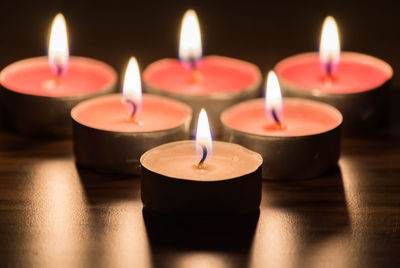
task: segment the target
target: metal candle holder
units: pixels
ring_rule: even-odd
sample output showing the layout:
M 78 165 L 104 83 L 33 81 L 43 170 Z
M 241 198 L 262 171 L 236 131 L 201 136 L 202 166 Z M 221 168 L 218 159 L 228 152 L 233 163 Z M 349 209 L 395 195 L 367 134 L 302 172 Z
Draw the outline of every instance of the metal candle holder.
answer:
M 14 91 L 3 86 L 0 86 L 0 96 L 5 120 L 8 125 L 17 131 L 28 135 L 41 137 L 45 136 L 56 137 L 68 137 L 72 136 L 72 123 L 70 117 L 70 112 L 73 107 L 80 102 L 94 97 L 114 92 L 116 88 L 117 75 L 115 70 L 110 67 L 113 73 L 115 78 L 113 82 L 103 88 L 91 93 L 79 95 L 60 97 L 41 96 L 37 95 L 26 94 Z
M 156 213 L 172 215 L 183 214 L 191 215 L 195 214 L 200 215 L 208 215 L 213 214 L 217 215 L 236 214 L 243 214 L 258 211 L 261 198 L 261 165 L 262 161 L 260 161 L 260 166 L 254 171 L 245 175 L 228 179 L 212 181 L 205 181 L 175 178 L 156 173 L 152 171 L 142 162 L 151 153 L 152 149 L 141 156 L 142 170 L 141 197 L 145 209 Z M 192 143 L 194 141 L 179 141 Z
M 75 157 L 77 164 L 97 171 L 109 173 L 129 174 L 140 175 L 140 164 L 139 160 L 142 154 L 148 150 L 154 147 L 168 142 L 187 139 L 189 135 L 189 127 L 192 116 L 190 107 L 186 106 L 188 113 L 186 117 L 180 125 L 174 128 L 156 131 L 142 132 L 117 132 L 91 128 L 80 123 L 74 119 L 74 108 L 71 112 L 71 116 L 73 121 L 73 136 Z
M 285 78 L 278 76 L 280 85 L 283 92 L 286 97 L 294 97 L 305 98 L 324 102 L 337 108 L 342 114 L 344 119 L 343 124 L 343 133 L 347 135 L 352 135 L 359 134 L 377 127 L 378 126 L 387 121 L 388 115 L 389 91 L 392 78 L 390 79 L 381 86 L 365 91 L 353 93 L 332 93 L 314 89 L 316 90 L 305 89 L 295 85 L 286 80 Z M 352 52 L 352 54 L 358 54 L 361 56 L 368 58 L 372 58 L 377 61 L 382 61 L 370 56 Z M 292 57 L 300 57 L 309 53 L 304 53 Z
M 144 78 L 143 83 L 144 88 L 148 93 L 161 95 L 182 101 L 191 107 L 195 116 L 199 114 L 201 108 L 206 108 L 210 125 L 213 130 L 216 137 L 220 136 L 221 124 L 220 126 L 219 117 L 223 110 L 241 101 L 257 97 L 260 95 L 261 77 L 261 72 L 259 72 L 259 78 L 257 82 L 244 89 L 239 92 L 233 93 L 220 93 L 200 95 L 196 95 L 172 92 L 152 86 Z M 193 136 L 195 132 L 195 122 L 192 122 L 191 126 L 190 128 Z M 145 69 L 144 73 L 153 65 L 158 63 L 154 62 Z

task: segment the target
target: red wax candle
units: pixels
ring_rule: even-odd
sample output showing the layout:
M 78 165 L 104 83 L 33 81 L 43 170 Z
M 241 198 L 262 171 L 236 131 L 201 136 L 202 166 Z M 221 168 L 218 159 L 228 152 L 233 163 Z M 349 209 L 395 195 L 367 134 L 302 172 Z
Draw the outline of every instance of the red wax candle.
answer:
M 176 59 L 165 59 L 156 62 L 147 67 L 143 74 L 143 80 L 145 88 L 148 92 L 164 95 L 183 101 L 192 107 L 194 114 L 198 114 L 201 108 L 206 108 L 209 114 L 210 123 L 214 130 L 214 134 L 218 136 L 220 124 L 219 123 L 219 116 L 222 110 L 234 104 L 243 100 L 255 97 L 259 94 L 259 87 L 261 83 L 261 74 L 257 66 L 250 63 L 235 59 L 218 56 L 206 56 L 198 62 L 197 72 L 201 75 L 199 80 L 193 79 L 193 71 L 187 66 Z M 192 127 L 194 126 L 194 121 Z
M 0 77 L 1 91 L 5 118 L 11 127 L 23 133 L 40 136 L 55 136 L 62 137 L 71 135 L 72 131 L 69 114 L 72 107 L 81 101 L 95 96 L 115 91 L 117 76 L 113 68 L 97 60 L 79 57 L 70 57 L 69 52 L 65 19 L 62 14 L 58 14 L 53 21 L 50 37 L 48 57 L 37 57 L 19 61 L 11 64 L 2 70 Z
M 255 99 L 246 101 L 233 106 L 222 113 L 221 118 L 223 129 L 223 139 L 229 141 L 240 144 L 261 154 L 264 160 L 263 167 L 263 177 L 270 179 L 281 179 L 286 180 L 303 179 L 317 176 L 336 165 L 339 156 L 340 140 L 340 128 L 342 121 L 342 117 L 339 111 L 330 105 L 319 102 L 304 99 L 292 98 L 284 98 L 283 103 L 283 118 L 282 127 L 276 126 L 274 122 L 267 118 L 265 111 L 265 99 Z
M 155 95 L 143 95 L 142 105 L 139 113 L 135 115 L 135 121 L 132 121 L 131 114 L 121 102 L 122 94 L 111 94 L 94 98 L 81 102 L 72 109 L 71 114 L 73 121 L 75 158 L 78 164 L 99 171 L 140 175 L 140 166 L 139 159 L 142 154 L 149 149 L 167 142 L 188 139 L 189 126 L 192 114 L 190 107 L 178 101 Z
M 286 83 L 291 84 L 303 90 L 324 92 L 328 93 L 349 94 L 372 90 L 383 86 L 386 82 L 392 78 L 393 72 L 391 67 L 385 62 L 374 57 L 358 53 L 346 52 L 342 52 L 336 72 L 332 79 L 327 79 L 326 74 L 321 71 L 321 64 L 317 53 L 307 53 L 298 55 L 284 59 L 275 66 L 275 70 L 280 80 Z
M 142 111 L 136 117 L 137 123 L 132 122 L 129 117 L 129 113 L 121 102 L 122 94 L 112 94 L 91 99 L 79 104 L 72 110 L 71 115 L 74 120 L 80 124 L 91 128 L 105 131 L 120 132 L 152 132 L 172 129 L 184 124 L 189 114 L 187 106 L 173 100 L 153 95 L 143 95 Z
M 281 129 L 273 126 L 274 122 L 266 118 L 264 99 L 255 99 L 240 103 L 232 108 L 226 110 L 221 118 L 224 124 L 236 130 L 255 135 L 282 137 L 294 137 L 311 135 L 315 135 L 326 132 L 338 127 L 342 121 L 342 117 L 338 111 L 331 106 L 317 102 L 294 98 L 285 98 L 283 102 L 284 116 L 284 127 Z
M 150 65 L 143 74 L 143 78 L 149 85 L 158 89 L 181 94 L 192 95 L 205 95 L 223 93 L 237 93 L 255 85 L 259 83 L 260 77 L 259 69 L 252 64 L 243 61 L 225 57 L 215 56 L 206 56 L 198 64 L 198 71 L 201 77 L 198 81 L 194 80 L 191 69 L 186 66 L 176 59 L 164 59 Z
M 388 92 L 385 91 L 393 75 L 393 71 L 389 64 L 372 56 L 351 52 L 340 52 L 339 36 L 336 23 L 332 17 L 326 17 L 322 33 L 319 53 L 306 53 L 290 57 L 281 61 L 274 67 L 279 78 L 282 89 L 286 96 L 300 97 L 323 101 L 336 107 L 342 112 L 344 119 L 344 132 L 349 133 L 358 133 L 370 129 L 385 121 L 387 109 Z
M 204 107 L 208 112 L 210 123 L 215 136 L 219 136 L 220 123 L 219 118 L 221 112 L 233 104 L 246 99 L 257 97 L 259 93 L 258 89 L 261 83 L 261 74 L 257 66 L 250 63 L 235 59 L 217 56 L 209 56 L 202 58 L 202 49 L 200 29 L 196 13 L 192 10 L 188 10 L 185 14 L 182 23 L 180 39 L 179 54 L 180 60 L 174 59 L 165 59 L 157 61 L 146 68 L 143 74 L 144 89 L 148 92 L 163 95 L 180 100 L 191 106 L 195 115 L 199 114 L 200 110 Z M 192 122 L 191 129 L 194 134 L 194 122 Z
M 1 85 L 9 90 L 22 94 L 52 97 L 65 97 L 90 94 L 104 89 L 113 87 L 116 82 L 116 74 L 113 68 L 104 63 L 94 59 L 79 57 L 73 57 L 69 58 L 68 71 L 56 81 L 53 73 L 48 61 L 47 57 L 38 57 L 23 60 L 13 63 L 2 70 L 0 77 L 0 81 Z

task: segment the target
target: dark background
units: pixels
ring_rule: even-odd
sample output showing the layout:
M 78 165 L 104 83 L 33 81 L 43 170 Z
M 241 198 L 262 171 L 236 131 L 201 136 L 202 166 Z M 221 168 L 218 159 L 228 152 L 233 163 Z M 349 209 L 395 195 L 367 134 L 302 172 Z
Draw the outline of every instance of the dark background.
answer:
M 56 13 L 61 12 L 65 15 L 68 25 L 71 54 L 97 58 L 109 63 L 120 72 L 131 55 L 137 56 L 142 69 L 151 62 L 164 57 L 176 57 L 181 19 L 187 9 L 192 8 L 197 11 L 201 25 L 204 50 L 205 55 L 215 54 L 235 57 L 257 63 L 265 74 L 280 59 L 300 52 L 315 51 L 318 47 L 321 25 L 326 15 L 334 15 L 340 28 L 342 46 L 344 50 L 356 51 L 373 55 L 389 62 L 397 72 L 397 67 L 400 62 L 400 7 L 395 1 L 347 1 L 343 0 L 315 1 L 256 1 L 252 0 L 234 1 L 195 0 L 191 1 L 75 1 L 71 0 L 35 1 L 16 1 L 3 1 L 0 10 L 0 67 L 19 59 L 46 54 L 49 27 Z M 395 79 L 395 84 L 400 84 L 400 79 Z

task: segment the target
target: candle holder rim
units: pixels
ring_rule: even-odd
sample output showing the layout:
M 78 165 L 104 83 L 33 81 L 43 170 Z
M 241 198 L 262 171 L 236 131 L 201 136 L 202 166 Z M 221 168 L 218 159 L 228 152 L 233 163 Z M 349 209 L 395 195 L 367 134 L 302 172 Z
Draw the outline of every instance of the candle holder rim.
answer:
M 159 136 L 160 133 L 165 132 L 169 132 L 173 130 L 181 128 L 182 126 L 191 121 L 193 112 L 191 107 L 184 103 L 170 98 L 153 94 L 143 94 L 144 96 L 148 96 L 163 99 L 167 99 L 171 101 L 179 104 L 187 110 L 187 116 L 185 116 L 180 124 L 174 127 L 165 129 L 146 131 L 135 132 L 129 131 L 119 131 L 107 130 L 88 126 L 79 122 L 74 116 L 74 110 L 80 105 L 97 98 L 108 97 L 111 95 L 117 96 L 122 94 L 120 93 L 114 93 L 100 96 L 83 101 L 79 103 L 72 108 L 70 112 L 70 117 L 73 121 L 81 126 L 94 131 L 102 132 L 106 132 L 112 134 L 117 134 L 123 136 L 139 136 L 144 135 L 148 136 L 150 135 Z
M 236 104 L 226 109 L 221 113 L 220 117 L 220 121 L 224 127 L 232 131 L 239 133 L 243 135 L 249 135 L 255 138 L 275 140 L 287 140 L 307 138 L 315 137 L 320 135 L 324 135 L 330 132 L 332 132 L 341 127 L 343 123 L 343 116 L 341 112 L 335 107 L 329 104 L 317 101 L 307 99 L 291 97 L 285 97 L 284 99 L 291 101 L 292 100 L 299 100 L 318 104 L 329 108 L 339 116 L 339 124 L 325 131 L 317 133 L 304 135 L 286 136 L 279 136 L 263 135 L 247 132 L 233 128 L 226 123 L 223 118 L 226 113 L 227 112 L 241 104 L 249 102 L 257 101 L 261 100 L 264 101 L 264 98 L 259 98 L 247 100 Z
M 147 82 L 146 79 L 143 79 L 143 83 L 150 87 L 157 92 L 167 92 L 167 94 L 185 96 L 185 98 L 194 99 L 201 99 L 203 98 L 208 100 L 211 97 L 217 99 L 222 98 L 220 99 L 225 99 L 227 96 L 235 98 L 238 96 L 243 95 L 260 87 L 262 83 L 262 74 L 260 68 L 256 64 L 246 61 L 239 59 L 224 56 L 214 55 L 208 55 L 204 57 L 215 57 L 228 59 L 234 61 L 240 62 L 251 66 L 255 68 L 256 72 L 256 76 L 255 83 L 250 84 L 245 87 L 237 92 L 222 92 L 206 94 L 189 94 L 182 92 L 167 91 L 162 88 L 153 85 Z M 143 71 L 142 77 L 145 77 L 145 74 L 151 67 L 160 62 L 173 60 L 174 61 L 179 61 L 179 59 L 173 58 L 164 58 L 155 61 L 149 64 Z
M 101 65 L 107 69 L 112 73 L 112 80 L 105 85 L 99 90 L 87 93 L 70 95 L 71 96 L 51 96 L 32 94 L 16 91 L 7 87 L 2 83 L 4 72 L 11 68 L 12 68 L 19 64 L 28 62 L 40 59 L 46 59 L 47 62 L 47 56 L 37 56 L 18 60 L 11 63 L 6 66 L 0 70 L 0 84 L 3 89 L 23 95 L 41 98 L 47 99 L 51 99 L 70 100 L 79 99 L 89 97 L 94 94 L 104 92 L 108 92 L 110 88 L 114 87 L 116 85 L 118 77 L 117 71 L 110 65 L 104 62 L 94 58 L 89 57 L 77 56 L 70 56 L 70 58 L 77 59 L 82 59 L 86 61 L 96 62 L 96 63 Z
M 263 157 L 259 153 L 249 149 L 239 144 L 223 141 L 213 141 L 213 143 L 220 143 L 232 145 L 245 151 L 254 154 L 257 158 L 260 161 L 255 169 L 249 172 L 237 177 L 229 178 L 214 180 L 198 180 L 194 179 L 182 178 L 172 177 L 164 174 L 158 173 L 145 166 L 143 163 L 145 157 L 150 153 L 155 150 L 165 146 L 170 146 L 177 143 L 195 143 L 195 140 L 182 140 L 176 141 L 166 143 L 152 148 L 142 154 L 139 160 L 142 168 L 144 168 L 150 172 L 154 173 L 167 178 L 170 179 L 183 182 L 197 183 L 214 183 L 231 181 L 235 179 L 240 179 L 250 174 L 255 172 L 262 167 L 263 161 Z
M 385 61 L 381 59 L 371 55 L 357 52 L 349 51 L 342 51 L 341 54 L 350 55 L 356 55 L 364 58 L 373 60 L 378 62 L 383 65 L 388 69 L 390 73 L 390 77 L 381 84 L 366 90 L 361 91 L 357 92 L 344 93 L 334 92 L 329 92 L 321 90 L 317 88 L 311 90 L 300 86 L 281 76 L 277 70 L 284 63 L 289 60 L 296 59 L 313 55 L 318 55 L 318 52 L 305 52 L 289 56 L 279 61 L 273 68 L 277 74 L 280 83 L 283 82 L 293 87 L 295 87 L 304 91 L 309 92 L 310 95 L 329 97 L 335 97 L 355 96 L 372 91 L 377 88 L 379 88 L 390 82 L 393 79 L 394 73 L 393 69 L 391 65 Z

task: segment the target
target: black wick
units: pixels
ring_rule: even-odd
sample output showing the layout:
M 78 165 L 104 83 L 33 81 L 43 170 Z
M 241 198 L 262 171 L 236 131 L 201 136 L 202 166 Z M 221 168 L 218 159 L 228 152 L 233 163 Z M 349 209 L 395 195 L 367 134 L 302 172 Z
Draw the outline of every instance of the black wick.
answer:
M 205 145 L 201 145 L 201 146 L 203 153 L 201 160 L 200 160 L 198 165 L 201 166 L 204 162 L 206 158 L 208 153 L 207 148 Z
M 57 77 L 61 76 L 63 69 L 64 68 L 60 65 L 56 65 L 56 75 Z
M 128 99 L 125 99 L 125 101 L 132 105 L 133 111 L 132 109 L 131 118 L 135 118 L 134 117 L 137 111 L 137 107 L 136 103 Z
M 192 56 L 189 60 L 191 68 L 193 69 L 191 70 L 197 70 L 197 68 L 196 59 L 193 57 Z
M 280 125 L 281 123 L 274 108 L 272 108 L 271 111 L 273 118 L 276 123 Z
M 329 60 L 326 65 L 326 72 L 329 77 L 332 75 L 333 64 L 331 60 Z

